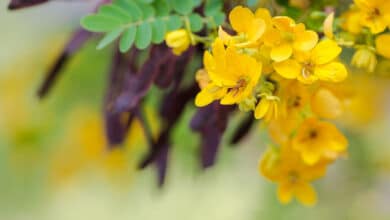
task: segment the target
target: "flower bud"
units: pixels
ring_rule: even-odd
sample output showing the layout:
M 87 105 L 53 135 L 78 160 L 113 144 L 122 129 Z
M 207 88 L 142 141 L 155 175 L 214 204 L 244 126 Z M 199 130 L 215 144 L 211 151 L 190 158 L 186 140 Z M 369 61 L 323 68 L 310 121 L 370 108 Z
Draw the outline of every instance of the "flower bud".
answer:
M 175 55 L 179 55 L 188 49 L 190 44 L 190 37 L 188 32 L 184 29 L 180 29 L 178 30 L 172 31 L 167 33 L 165 37 L 166 45 L 167 43 L 168 47 L 172 48 Z
M 361 68 L 365 68 L 367 71 L 372 72 L 373 72 L 377 64 L 377 59 L 373 49 L 368 47 L 361 47 L 363 48 L 359 48 L 355 53 L 352 58 L 351 64 L 356 67 Z

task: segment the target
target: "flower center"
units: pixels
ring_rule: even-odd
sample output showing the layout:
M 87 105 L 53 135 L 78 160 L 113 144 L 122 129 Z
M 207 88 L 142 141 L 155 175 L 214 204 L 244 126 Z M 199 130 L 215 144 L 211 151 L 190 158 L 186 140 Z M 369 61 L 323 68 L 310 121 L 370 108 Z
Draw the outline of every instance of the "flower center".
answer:
M 374 8 L 371 10 L 370 11 L 368 15 L 368 18 L 371 20 L 375 19 L 375 18 L 380 16 L 381 14 L 380 10 L 378 8 Z
M 243 89 L 247 86 L 247 82 L 244 78 L 240 78 L 237 82 L 235 86 L 229 89 L 230 90 L 228 91 L 233 93 L 233 96 L 235 96 Z
M 302 100 L 301 96 L 297 96 L 299 95 L 295 96 L 291 99 L 290 106 L 296 108 L 300 107 L 301 105 L 301 98 Z
M 305 78 L 309 78 L 312 74 L 313 76 L 314 71 L 314 67 L 315 67 L 314 63 L 310 61 L 309 61 L 305 63 L 304 63 L 302 68 L 301 73 L 304 79 Z
M 297 182 L 298 182 L 299 178 L 299 176 L 298 172 L 294 171 L 296 170 L 292 170 L 288 172 L 288 178 L 291 184 L 292 182 L 293 184 Z
M 312 139 L 316 139 L 318 136 L 318 132 L 315 130 L 311 130 L 309 133 L 309 138 Z

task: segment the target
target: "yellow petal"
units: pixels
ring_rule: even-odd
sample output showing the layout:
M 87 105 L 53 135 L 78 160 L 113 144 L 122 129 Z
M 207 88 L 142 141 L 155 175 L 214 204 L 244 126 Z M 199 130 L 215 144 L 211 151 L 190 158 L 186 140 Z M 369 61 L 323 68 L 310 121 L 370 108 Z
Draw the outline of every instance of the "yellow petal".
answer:
M 206 89 L 202 89 L 197 95 L 195 99 L 195 105 L 198 107 L 202 107 L 207 105 L 214 101 L 213 97 Z
M 339 116 L 343 113 L 343 107 L 341 102 L 332 92 L 327 89 L 323 88 L 320 88 L 314 95 L 311 102 L 311 107 L 313 112 L 320 117 L 323 118 L 333 119 Z
M 294 20 L 286 16 L 274 16 L 272 20 L 275 27 L 280 30 L 284 31 L 293 32 L 293 27 L 294 29 L 295 24 Z
M 254 15 L 250 9 L 241 6 L 237 6 L 230 12 L 229 16 L 229 20 L 234 30 L 238 32 L 247 32 L 248 28 L 248 22 L 250 22 L 254 19 Z
M 294 49 L 300 50 L 303 51 L 307 51 L 313 49 L 316 44 L 317 44 L 318 40 L 318 36 L 316 32 L 312 31 L 304 31 L 298 34 L 297 33 L 294 43 Z
M 368 20 L 370 21 L 364 20 L 364 25 L 368 26 L 370 30 L 373 34 L 377 34 L 383 32 L 386 28 L 388 24 L 388 22 L 383 18 L 374 18 L 376 19 Z
M 262 98 L 259 103 L 256 107 L 255 112 L 255 117 L 256 119 L 260 119 L 264 117 L 268 111 L 270 106 L 270 101 L 265 98 Z
M 270 55 L 271 59 L 277 62 L 283 61 L 289 58 L 292 54 L 292 48 L 290 44 L 286 43 L 285 43 L 278 46 L 272 47 Z
M 318 146 L 313 146 L 313 149 L 304 149 L 304 151 L 302 151 L 302 158 L 305 163 L 309 165 L 313 165 L 317 163 L 320 159 L 321 157 L 321 153 L 318 148 L 320 147 Z
M 256 41 L 262 36 L 265 31 L 266 25 L 263 19 L 257 18 L 258 19 L 253 19 L 251 24 L 247 31 L 248 36 L 248 40 L 251 42 L 255 42 Z
M 229 44 L 232 38 L 231 34 L 230 36 L 227 32 L 225 32 L 221 26 L 219 26 L 218 33 L 218 37 L 222 40 L 224 44 Z
M 324 64 L 330 62 L 336 58 L 341 52 L 341 48 L 338 46 L 336 42 L 328 39 L 325 39 L 316 45 L 312 53 L 313 58 L 316 64 Z
M 213 57 L 208 50 L 204 52 L 203 61 L 206 71 L 210 72 L 215 71 L 215 62 Z
M 323 26 L 324 33 L 327 38 L 332 39 L 333 39 L 333 26 L 334 16 L 334 12 L 333 12 L 329 14 L 324 21 Z
M 291 185 L 286 183 L 283 183 L 279 184 L 277 191 L 278 198 L 281 203 L 286 204 L 290 202 L 292 198 L 293 193 L 292 190 Z
M 317 201 L 317 196 L 314 188 L 308 183 L 302 183 L 294 185 L 294 194 L 298 200 L 298 201 L 307 206 L 314 206 Z
M 316 66 L 314 73 L 320 80 L 335 82 L 340 82 L 344 80 L 347 77 L 348 73 L 345 66 L 342 63 L 338 62 L 333 62 L 324 65 Z
M 219 99 L 225 95 L 226 93 L 226 89 L 221 88 L 212 83 L 209 83 L 207 86 L 198 93 L 195 99 L 195 105 L 199 107 L 201 107 L 205 106 L 209 104 L 215 100 Z
M 273 66 L 276 72 L 282 76 L 283 77 L 289 79 L 293 79 L 297 77 L 300 73 L 302 68 L 301 67 L 299 63 L 298 63 L 294 60 L 289 59 L 281 62 L 274 63 Z
M 265 8 L 258 8 L 255 13 L 255 17 L 258 18 L 259 18 L 263 19 L 267 27 L 270 27 L 271 25 L 272 20 L 269 10 Z
M 376 45 L 376 49 L 377 53 L 389 59 L 390 59 L 390 34 L 381 34 L 383 35 L 379 35 L 375 40 Z

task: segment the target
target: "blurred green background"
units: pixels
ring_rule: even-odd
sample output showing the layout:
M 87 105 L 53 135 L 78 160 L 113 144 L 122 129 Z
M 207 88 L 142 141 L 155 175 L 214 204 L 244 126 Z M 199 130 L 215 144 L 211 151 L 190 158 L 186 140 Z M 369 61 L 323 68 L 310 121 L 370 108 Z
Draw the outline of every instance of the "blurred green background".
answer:
M 268 142 L 263 126 L 256 126 L 242 144 L 234 148 L 224 144 L 220 152 L 216 166 L 203 172 L 198 164 L 198 137 L 189 130 L 188 122 L 195 109 L 190 107 L 175 131 L 173 148 L 169 160 L 169 167 L 166 185 L 161 189 L 157 188 L 156 177 L 152 167 L 140 172 L 135 169 L 136 163 L 147 148 L 137 124 L 131 130 L 129 140 L 125 148 L 110 152 L 106 152 L 101 117 L 101 108 L 111 53 L 110 49 L 95 51 L 96 42 L 91 41 L 74 57 L 66 67 L 51 93 L 45 100 L 38 100 L 36 94 L 38 86 L 44 77 L 46 70 L 59 54 L 72 30 L 78 26 L 79 18 L 92 7 L 93 1 L 60 1 L 24 10 L 12 12 L 6 11 L 6 1 L 1 1 L 0 9 L 0 219 L 8 220 L 31 219 L 47 220 L 94 219 L 134 219 L 138 220 L 161 219 L 214 219 L 218 220 L 297 219 L 365 219 L 385 220 L 390 219 L 390 137 L 387 132 L 390 127 L 390 115 L 376 115 L 389 109 L 389 95 L 384 94 L 380 104 L 367 109 L 382 109 L 371 113 L 376 116 L 357 129 L 346 129 L 350 140 L 349 157 L 332 165 L 325 178 L 316 183 L 319 195 L 319 203 L 313 208 L 303 207 L 295 202 L 284 207 L 276 199 L 275 186 L 258 174 L 257 163 Z M 149 119 L 157 124 L 154 109 L 150 107 Z M 362 85 L 362 93 L 371 92 Z

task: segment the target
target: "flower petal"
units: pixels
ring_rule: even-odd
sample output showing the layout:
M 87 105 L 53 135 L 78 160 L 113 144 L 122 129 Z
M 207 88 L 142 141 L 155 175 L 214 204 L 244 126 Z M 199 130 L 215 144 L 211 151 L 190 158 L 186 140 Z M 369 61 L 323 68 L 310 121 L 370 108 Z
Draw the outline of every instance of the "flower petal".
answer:
M 335 82 L 340 82 L 344 80 L 347 77 L 348 73 L 345 66 L 342 63 L 338 62 L 334 62 L 327 64 L 318 66 L 315 68 L 314 73 L 320 80 Z
M 329 14 L 324 21 L 323 26 L 324 33 L 327 38 L 332 39 L 333 39 L 333 28 L 334 16 L 334 12 L 333 12 Z
M 302 158 L 305 163 L 309 165 L 313 165 L 319 161 L 321 157 L 321 152 L 316 148 L 320 148 L 317 146 L 313 146 L 313 149 L 304 149 L 304 151 L 302 151 Z
M 343 113 L 343 107 L 341 102 L 339 98 L 335 96 L 336 95 L 329 90 L 324 88 L 321 88 L 317 91 L 316 91 L 312 98 L 311 103 L 311 108 L 314 113 L 320 117 L 324 118 L 333 119 L 339 116 Z
M 277 62 L 283 61 L 289 58 L 292 54 L 292 48 L 290 44 L 285 43 L 278 46 L 272 47 L 270 55 L 271 59 Z
M 307 51 L 312 49 L 317 44 L 318 40 L 318 36 L 316 32 L 312 31 L 304 31 L 304 32 L 297 34 L 294 43 L 294 49 L 303 51 Z
M 341 52 L 341 49 L 334 40 L 325 39 L 316 45 L 312 52 L 312 53 L 313 58 L 316 64 L 324 64 L 330 62 L 336 58 Z
M 259 18 L 255 18 L 257 19 L 253 19 L 251 25 L 247 31 L 248 37 L 250 42 L 254 42 L 256 41 L 262 36 L 265 31 L 266 26 L 265 21 Z
M 255 117 L 256 119 L 260 119 L 264 117 L 268 111 L 270 107 L 270 100 L 269 102 L 266 98 L 262 98 L 257 106 L 256 105 L 255 112 Z
M 292 189 L 290 184 L 284 183 L 280 183 L 282 184 L 279 184 L 277 191 L 278 198 L 281 203 L 286 204 L 290 202 L 292 198 L 293 194 Z
M 280 62 L 277 62 L 273 64 L 275 71 L 283 77 L 289 79 L 293 79 L 297 77 L 300 74 L 301 70 L 302 69 L 300 64 L 294 60 L 290 59 Z
M 295 24 L 294 20 L 286 16 L 274 16 L 272 20 L 275 27 L 280 30 L 284 31 L 293 32 L 293 27 L 294 29 Z
M 294 187 L 294 193 L 299 202 L 307 206 L 311 206 L 315 204 L 317 200 L 317 196 L 314 188 L 308 183 L 299 183 L 301 184 L 296 184 Z
M 382 56 L 387 58 L 390 59 L 390 34 L 381 34 L 383 35 L 379 35 L 375 40 L 376 46 L 376 50 L 378 54 L 382 55 Z
M 254 15 L 250 9 L 241 6 L 237 6 L 230 12 L 229 16 L 229 20 L 234 30 L 238 32 L 247 32 L 248 28 L 248 22 L 250 22 L 254 19 Z

